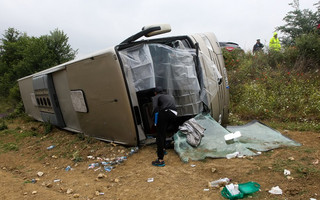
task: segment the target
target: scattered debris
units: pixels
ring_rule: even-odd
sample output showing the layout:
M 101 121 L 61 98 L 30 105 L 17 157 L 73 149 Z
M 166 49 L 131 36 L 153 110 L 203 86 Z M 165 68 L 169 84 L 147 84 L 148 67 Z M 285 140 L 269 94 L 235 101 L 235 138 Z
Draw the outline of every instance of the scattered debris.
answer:
M 33 191 L 32 193 L 33 195 L 37 194 L 37 191 Z
M 202 191 L 210 191 L 208 190 L 210 189 L 206 188 Z
M 287 176 L 291 175 L 291 172 L 289 170 L 285 169 L 284 170 L 284 175 Z
M 227 154 L 226 157 L 227 159 L 236 158 L 238 156 L 239 156 L 240 153 L 238 152 L 233 152 L 235 153 Z
M 113 180 L 115 181 L 114 182 L 118 183 L 119 182 L 121 181 L 117 178 Z
M 67 193 L 66 191 L 67 194 L 72 194 L 73 193 L 73 189 L 67 189 Z
M 65 172 L 66 171 L 74 170 L 70 167 L 72 166 L 68 166 L 65 168 Z
M 208 182 L 208 186 L 211 187 L 216 187 L 214 188 L 222 187 L 228 184 L 231 180 L 232 179 L 226 178 L 222 178 L 211 182 Z
M 291 176 L 290 176 L 285 177 L 289 180 L 293 180 L 294 178 Z
M 250 181 L 250 182 L 238 184 L 234 184 L 232 183 L 228 185 L 227 185 L 222 189 L 221 194 L 224 197 L 230 199 L 241 199 L 246 195 L 248 195 L 256 192 L 260 190 L 260 186 L 258 183 Z M 249 195 L 248 197 L 250 197 Z
M 218 170 L 215 168 L 211 168 L 211 172 L 214 173 Z
M 48 147 L 47 146 L 47 150 L 50 150 L 54 148 L 55 146 L 56 145 L 52 145 Z
M 194 167 L 197 166 L 193 164 L 189 166 Z
M 149 178 L 148 177 L 147 182 L 149 182 L 149 183 L 154 181 L 154 178 Z
M 52 188 L 53 186 L 53 184 L 51 183 L 47 183 L 46 186 L 48 188 Z
M 272 187 L 270 191 L 269 189 L 269 193 L 278 195 L 282 195 L 282 191 L 279 186 L 275 186 L 277 187 Z
M 106 176 L 104 174 L 100 173 L 99 173 L 97 177 L 100 179 L 104 178 Z
M 294 161 L 295 160 L 294 157 L 289 157 L 288 160 Z
M 24 195 L 27 195 L 29 193 L 25 192 L 24 191 Z
M 240 194 L 239 187 L 239 186 L 240 185 L 236 184 L 230 183 L 232 184 L 226 185 L 226 188 L 231 195 L 234 196 Z
M 98 168 L 93 171 L 97 171 L 101 169 L 101 167 Z
M 75 198 L 79 198 L 80 196 L 80 194 L 74 194 L 73 197 Z
M 319 164 L 319 160 L 317 159 L 311 163 L 314 165 L 318 165 Z
M 230 141 L 237 138 L 241 137 L 241 132 L 240 131 L 236 131 L 233 133 L 231 133 L 224 135 L 224 139 L 227 141 Z
M 58 157 L 56 155 L 52 155 L 52 158 L 57 159 Z
M 138 147 L 134 147 L 133 149 L 132 147 L 129 153 L 129 155 L 131 155 L 138 152 L 139 148 Z
M 42 172 L 38 172 L 37 175 L 39 177 L 41 177 L 45 174 Z
M 55 182 L 60 182 L 61 180 L 60 179 L 56 179 L 52 181 L 54 182 L 57 183 Z
M 118 145 L 114 143 L 112 141 L 110 144 L 115 147 Z
M 95 159 L 101 161 L 99 162 L 89 164 L 88 169 L 94 169 L 96 167 L 100 167 L 94 170 L 95 171 L 101 170 L 100 164 L 101 165 L 102 165 L 104 170 L 107 172 L 109 172 L 116 167 L 114 166 L 123 163 L 126 159 L 127 161 L 127 156 L 122 156 L 114 158 L 108 159 L 110 158 L 103 158 L 97 157 L 97 158 L 89 156 L 90 159 Z

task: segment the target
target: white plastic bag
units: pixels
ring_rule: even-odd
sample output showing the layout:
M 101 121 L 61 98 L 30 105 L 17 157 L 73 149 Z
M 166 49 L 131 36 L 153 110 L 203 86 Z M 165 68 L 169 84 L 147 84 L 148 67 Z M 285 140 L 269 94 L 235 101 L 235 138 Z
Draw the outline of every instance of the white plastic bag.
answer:
M 282 191 L 279 186 L 275 186 L 277 187 L 272 187 L 270 191 L 269 189 L 269 193 L 273 194 L 282 195 Z

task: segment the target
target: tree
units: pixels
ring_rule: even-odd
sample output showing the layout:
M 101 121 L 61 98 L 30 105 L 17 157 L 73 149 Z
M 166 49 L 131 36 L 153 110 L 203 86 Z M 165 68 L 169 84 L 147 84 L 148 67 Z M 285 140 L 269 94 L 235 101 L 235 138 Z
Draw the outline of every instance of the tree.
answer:
M 310 33 L 314 32 L 319 19 L 319 11 L 320 7 L 319 2 L 314 5 L 318 5 L 318 10 L 314 12 L 308 9 L 301 10 L 299 6 L 299 0 L 293 0 L 293 2 L 289 4 L 293 7 L 293 10 L 288 12 L 286 16 L 282 19 L 287 23 L 285 25 L 276 27 L 276 30 L 281 32 L 285 35 L 284 36 L 280 38 L 283 44 L 288 46 L 290 45 L 294 45 L 295 43 L 295 39 L 301 36 L 301 35 Z
M 3 35 L 3 37 L 1 40 L 2 45 L 0 45 L 0 51 L 1 61 L 5 63 L 5 64 L 9 66 L 18 62 L 22 59 L 23 59 L 22 50 L 23 49 L 25 44 L 24 43 L 28 38 L 26 34 L 21 33 L 17 30 L 13 28 L 8 28 Z
M 50 31 L 49 35 L 40 36 L 39 38 L 35 37 L 29 37 L 26 33 L 22 33 L 13 28 L 9 28 L 5 33 L 1 39 L 0 48 L 0 97 L 8 97 L 10 91 L 18 91 L 11 89 L 17 85 L 16 80 L 23 77 L 48 68 L 68 61 L 75 58 L 77 50 L 73 50 L 68 42 L 68 37 L 64 32 L 57 29 Z
M 55 29 L 54 31 L 50 31 L 50 35 L 44 36 L 43 37 L 45 40 L 51 56 L 56 65 L 60 64 L 75 58 L 76 53 L 77 55 L 77 50 L 73 50 L 68 42 L 68 38 L 66 34 L 62 31 Z

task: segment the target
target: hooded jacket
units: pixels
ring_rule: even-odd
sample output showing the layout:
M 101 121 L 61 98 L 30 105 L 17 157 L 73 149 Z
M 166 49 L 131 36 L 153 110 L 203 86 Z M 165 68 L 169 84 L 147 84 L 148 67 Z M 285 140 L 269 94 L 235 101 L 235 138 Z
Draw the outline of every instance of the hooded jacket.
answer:
M 273 36 L 270 40 L 269 45 L 270 50 L 279 51 L 281 50 L 281 47 L 280 42 L 278 38 L 274 38 L 276 37 L 274 36 L 278 34 L 275 32 L 274 32 Z

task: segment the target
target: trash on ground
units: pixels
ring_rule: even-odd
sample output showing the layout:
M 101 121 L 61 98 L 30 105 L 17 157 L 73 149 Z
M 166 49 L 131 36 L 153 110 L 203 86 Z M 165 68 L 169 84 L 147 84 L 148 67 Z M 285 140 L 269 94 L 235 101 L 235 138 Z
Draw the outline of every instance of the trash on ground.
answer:
M 189 166 L 194 167 L 197 166 L 193 164 Z
M 206 188 L 202 191 L 210 191 L 208 190 L 210 189 Z
M 99 163 L 93 163 L 89 164 L 89 165 L 88 169 L 92 169 L 99 166 Z
M 289 157 L 288 159 L 292 161 L 296 160 L 293 158 L 295 157 Z
M 213 181 L 209 182 L 208 185 L 210 187 L 216 187 L 216 188 L 225 186 L 226 185 L 229 183 L 230 183 L 231 179 L 227 178 L 223 178 Z
M 291 175 L 291 172 L 289 170 L 285 169 L 284 170 L 284 175 L 287 176 Z
M 47 146 L 47 150 L 50 150 L 54 148 L 55 146 L 56 145 L 52 145 L 48 147 Z
M 138 147 L 135 147 L 131 148 L 131 149 L 129 153 L 129 155 L 131 155 L 138 152 L 139 148 Z
M 93 171 L 97 171 L 101 169 L 101 167 L 98 168 Z
M 99 173 L 97 177 L 100 179 L 104 178 L 106 176 L 104 174 L 100 173 Z
M 69 189 L 71 188 L 67 189 L 67 193 L 66 191 L 67 194 L 72 194 L 73 193 L 73 189 Z
M 147 182 L 149 182 L 149 183 L 154 181 L 154 178 L 149 178 L 148 177 Z
M 230 184 L 225 186 L 230 194 L 233 196 L 238 195 L 240 193 L 238 184 L 234 184 L 232 183 Z
M 258 183 L 254 182 L 246 182 L 248 183 L 236 184 L 232 184 L 227 185 L 222 189 L 221 194 L 224 197 L 230 199 L 241 199 L 247 195 L 249 195 L 258 191 L 259 191 L 260 187 L 260 186 Z
M 319 160 L 317 159 L 311 163 L 314 165 L 318 165 L 319 164 Z
M 38 172 L 37 175 L 39 177 L 43 176 L 45 174 L 42 172 Z
M 295 179 L 291 176 L 287 176 L 285 177 L 289 180 L 293 180 Z
M 114 168 L 111 166 L 104 166 L 104 170 L 107 172 L 109 172 Z
M 62 180 L 58 179 L 54 179 L 56 180 L 53 180 L 53 182 L 60 182 Z
M 224 138 L 226 141 L 232 140 L 237 138 L 241 137 L 241 132 L 239 131 L 235 131 L 234 133 L 230 133 L 225 135 Z
M 227 154 L 226 157 L 228 159 L 230 159 L 238 157 L 240 154 L 239 152 L 233 152 L 235 153 Z
M 269 189 L 269 193 L 278 195 L 282 195 L 282 188 L 281 190 L 279 186 L 274 186 L 276 187 L 272 187 L 270 191 Z
M 65 171 L 69 171 L 72 170 L 71 166 L 67 166 L 65 169 Z

